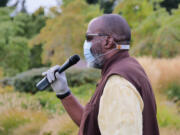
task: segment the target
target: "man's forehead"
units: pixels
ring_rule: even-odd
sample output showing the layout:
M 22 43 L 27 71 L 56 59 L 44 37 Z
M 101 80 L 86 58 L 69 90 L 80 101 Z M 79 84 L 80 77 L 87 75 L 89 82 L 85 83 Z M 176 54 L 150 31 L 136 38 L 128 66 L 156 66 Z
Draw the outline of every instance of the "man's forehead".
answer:
M 98 18 L 94 18 L 93 21 L 92 19 L 88 25 L 87 33 L 94 33 L 98 32 L 98 31 L 100 28 L 101 24 L 102 24 L 100 19 Z

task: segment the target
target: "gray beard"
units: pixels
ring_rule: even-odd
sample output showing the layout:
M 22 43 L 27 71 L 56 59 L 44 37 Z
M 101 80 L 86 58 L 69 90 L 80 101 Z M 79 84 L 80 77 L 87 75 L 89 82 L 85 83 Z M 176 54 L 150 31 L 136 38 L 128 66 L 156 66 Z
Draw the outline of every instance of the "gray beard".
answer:
M 104 65 L 104 61 L 103 57 L 94 56 L 95 58 L 96 59 L 92 62 L 88 63 L 88 67 L 100 69 L 102 69 L 103 65 Z
M 113 49 L 108 52 L 104 54 L 96 54 L 92 55 L 95 57 L 95 60 L 89 63 L 88 62 L 88 67 L 97 68 L 98 69 L 102 69 L 103 66 L 105 62 L 105 55 L 109 54 L 107 53 L 111 53 L 111 52 L 116 50 L 116 48 Z

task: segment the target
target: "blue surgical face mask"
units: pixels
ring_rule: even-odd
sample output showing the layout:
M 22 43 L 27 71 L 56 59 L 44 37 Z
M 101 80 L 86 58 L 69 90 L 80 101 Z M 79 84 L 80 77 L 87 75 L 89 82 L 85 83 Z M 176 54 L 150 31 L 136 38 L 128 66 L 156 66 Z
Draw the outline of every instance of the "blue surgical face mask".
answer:
M 90 50 L 92 46 L 92 42 L 87 42 L 89 41 L 85 40 L 84 45 L 84 55 L 86 60 L 88 64 L 88 66 L 97 68 L 101 68 L 101 67 L 103 64 L 103 56 L 104 56 L 112 52 L 113 51 L 122 49 L 120 50 L 127 50 L 131 47 L 128 45 L 116 45 L 116 48 L 113 49 L 108 52 L 104 53 L 106 54 L 101 54 L 94 57 L 91 52 L 91 50 Z
M 95 59 L 95 58 L 92 54 L 90 50 L 90 49 L 92 46 L 92 42 L 89 42 L 85 40 L 84 45 L 83 49 L 84 47 L 84 55 L 87 62 L 90 63 L 94 61 Z
M 116 50 L 116 48 L 111 50 L 111 51 L 108 52 L 104 54 L 101 54 L 94 56 L 93 55 L 91 52 L 91 50 L 90 50 L 92 46 L 92 42 L 87 42 L 89 41 L 85 40 L 84 45 L 84 55 L 88 65 L 87 64 L 88 67 L 99 68 L 100 69 L 102 67 L 103 63 L 103 57 L 101 57 L 109 53 L 114 50 Z

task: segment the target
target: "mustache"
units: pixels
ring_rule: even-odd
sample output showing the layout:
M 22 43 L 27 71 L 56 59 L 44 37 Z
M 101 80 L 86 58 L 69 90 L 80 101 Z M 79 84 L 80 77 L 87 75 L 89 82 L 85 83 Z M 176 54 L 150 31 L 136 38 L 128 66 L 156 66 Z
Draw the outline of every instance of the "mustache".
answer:
M 101 42 L 102 42 L 99 38 L 99 40 L 94 41 L 92 47 L 91 48 L 91 52 L 93 55 L 94 56 L 100 55 L 104 52 L 102 52 L 103 48 L 102 49 Z
M 97 48 L 91 48 L 91 52 L 94 57 L 100 56 L 102 53 L 101 49 Z

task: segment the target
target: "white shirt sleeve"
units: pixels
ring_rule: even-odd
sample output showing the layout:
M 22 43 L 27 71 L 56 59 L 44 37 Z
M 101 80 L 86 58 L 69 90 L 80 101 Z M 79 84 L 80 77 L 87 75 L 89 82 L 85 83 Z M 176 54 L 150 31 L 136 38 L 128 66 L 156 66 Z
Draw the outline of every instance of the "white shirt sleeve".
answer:
M 130 82 L 123 78 L 117 75 L 112 75 L 108 80 L 104 88 L 103 95 L 101 96 L 100 103 L 98 118 L 98 122 L 101 134 L 104 135 L 142 135 L 142 123 L 143 123 L 142 119 L 143 103 L 142 99 L 140 95 L 136 89 Z

